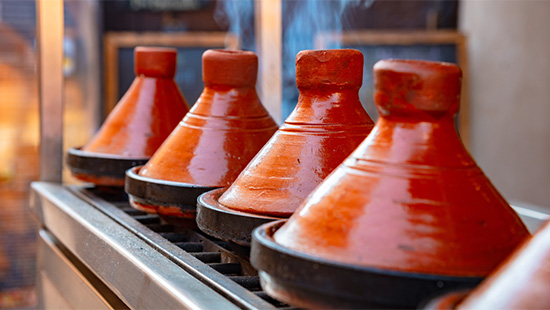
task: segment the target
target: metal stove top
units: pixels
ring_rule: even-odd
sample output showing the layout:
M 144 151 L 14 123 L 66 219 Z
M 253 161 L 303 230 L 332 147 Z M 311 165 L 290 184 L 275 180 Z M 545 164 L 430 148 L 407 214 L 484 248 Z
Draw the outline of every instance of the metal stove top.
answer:
M 151 309 L 292 309 L 262 292 L 256 270 L 249 264 L 247 249 L 207 236 L 197 229 L 185 228 L 165 223 L 156 215 L 149 214 L 130 208 L 124 192 L 99 190 L 91 187 L 66 187 L 53 183 L 37 182 L 32 185 L 33 191 L 32 209 L 46 231 L 59 246 L 69 252 L 66 256 L 73 256 L 100 281 L 99 286 L 104 286 L 114 293 L 119 300 L 110 304 L 122 303 L 130 308 Z M 108 294 L 104 294 L 103 299 L 108 299 Z
M 38 268 L 39 272 L 39 302 L 44 303 L 44 298 L 54 295 L 58 298 L 45 303 L 56 308 L 71 305 L 75 308 L 89 307 L 111 309 L 127 308 L 142 309 L 292 309 L 269 297 L 261 289 L 257 274 L 248 261 L 248 253 L 245 248 L 209 237 L 198 230 L 163 223 L 158 216 L 145 213 L 131 208 L 124 192 L 100 190 L 90 187 L 66 187 L 56 183 L 36 182 L 32 186 L 33 192 L 31 206 L 42 226 L 39 238 Z M 513 206 L 516 211 L 527 225 L 530 231 L 534 231 L 548 218 L 548 214 L 531 208 Z M 83 291 L 92 292 L 83 299 Z

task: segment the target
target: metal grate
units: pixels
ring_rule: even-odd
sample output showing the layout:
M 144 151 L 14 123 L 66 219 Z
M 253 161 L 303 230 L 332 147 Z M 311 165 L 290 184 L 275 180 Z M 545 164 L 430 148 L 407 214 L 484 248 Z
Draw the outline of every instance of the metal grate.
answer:
M 211 237 L 194 228 L 188 228 L 163 222 L 157 215 L 144 212 L 134 209 L 129 205 L 126 194 L 120 191 L 90 188 L 72 187 L 72 191 L 110 217 L 180 266 L 180 267 L 244 309 L 295 309 L 272 298 L 262 291 L 257 271 L 252 267 L 248 259 L 249 249 Z

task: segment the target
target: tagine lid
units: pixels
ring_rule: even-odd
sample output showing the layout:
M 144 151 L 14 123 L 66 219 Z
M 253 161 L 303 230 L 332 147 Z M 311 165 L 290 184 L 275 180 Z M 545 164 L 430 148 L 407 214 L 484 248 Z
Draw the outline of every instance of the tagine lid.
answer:
M 365 139 L 375 125 L 359 101 L 358 89 L 361 84 L 363 75 L 363 55 L 359 50 L 348 50 L 324 50 L 302 51 L 296 57 L 296 82 L 300 91 L 300 96 L 296 107 L 280 128 L 221 197 L 218 202 L 229 209 L 264 216 L 289 217 L 312 190 L 342 162 Z M 323 87 L 329 85 L 335 87 Z
M 373 267 L 391 271 L 471 277 L 484 277 L 509 255 L 529 234 L 520 219 L 475 163 L 462 144 L 454 127 L 453 117 L 457 110 L 460 93 L 460 70 L 455 65 L 421 61 L 402 61 L 390 60 L 375 65 L 375 104 L 383 111 L 372 133 L 344 163 L 319 185 L 288 221 L 273 237 L 278 244 L 305 253 L 348 264 Z M 442 111 L 436 114 L 425 117 L 425 111 Z
M 73 149 L 67 153 L 67 163 L 74 177 L 83 181 L 106 186 L 124 186 L 124 174 L 126 170 L 136 165 L 145 163 L 155 152 L 189 110 L 188 104 L 173 79 L 176 68 L 176 50 L 171 48 L 151 47 L 136 47 L 134 51 L 135 77 L 131 85 L 111 112 L 101 127 L 81 149 Z
M 132 84 L 128 89 L 108 116 L 96 134 L 82 147 L 82 151 L 115 155 L 128 158 L 150 158 L 160 146 L 189 110 L 187 103 L 173 78 L 176 67 L 176 50 L 171 48 L 153 47 L 135 47 L 134 52 L 134 60 L 136 76 Z
M 277 129 L 277 125 L 260 101 L 255 88 L 257 69 L 257 56 L 252 52 L 221 50 L 208 50 L 203 55 L 203 78 L 206 86 L 195 104 L 145 166 L 139 171 L 139 175 L 153 179 L 169 181 L 208 187 L 228 187 L 254 156 L 269 139 Z

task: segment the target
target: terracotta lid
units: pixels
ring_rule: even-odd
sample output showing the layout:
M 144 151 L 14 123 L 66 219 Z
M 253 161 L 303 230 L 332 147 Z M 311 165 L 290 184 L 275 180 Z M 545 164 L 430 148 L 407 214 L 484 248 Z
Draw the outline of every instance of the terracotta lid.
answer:
M 382 270 L 422 274 L 468 277 L 486 276 L 529 235 L 523 223 L 483 173 L 463 146 L 454 126 L 454 119 L 458 106 L 460 91 L 460 69 L 454 65 L 434 62 L 403 60 L 382 60 L 374 66 L 375 100 L 380 116 L 373 131 L 351 156 L 317 187 L 285 225 L 275 233 L 274 238 L 279 245 L 304 253 L 332 261 Z
M 310 192 L 362 142 L 375 125 L 359 101 L 358 91 L 362 81 L 363 57 L 362 53 L 356 50 L 339 50 L 301 51 L 296 58 L 297 85 L 300 91 L 300 96 L 296 108 L 277 132 L 256 156 L 225 193 L 220 197 L 219 202 L 230 209 L 269 216 L 289 217 Z
M 119 155 L 125 157 L 139 158 L 150 157 L 158 148 L 187 112 L 189 108 L 178 87 L 173 80 L 176 64 L 176 50 L 167 48 L 135 47 L 135 63 L 136 77 L 128 90 L 121 99 L 91 141 L 82 148 L 83 151 Z M 168 79 L 158 77 L 170 77 Z
M 220 50 L 208 50 L 203 55 L 203 76 L 205 87 L 199 99 L 163 145 L 140 171 L 139 175 L 150 178 L 206 186 L 221 187 L 230 185 L 253 157 L 269 139 L 277 129 L 277 125 L 262 105 L 257 95 L 254 84 L 257 73 L 257 56 L 251 52 Z
M 550 303 L 550 250 L 550 222 L 547 222 L 544 226 L 510 256 L 505 263 L 500 266 L 497 271 L 472 292 L 457 308 L 462 309 L 550 309 Z

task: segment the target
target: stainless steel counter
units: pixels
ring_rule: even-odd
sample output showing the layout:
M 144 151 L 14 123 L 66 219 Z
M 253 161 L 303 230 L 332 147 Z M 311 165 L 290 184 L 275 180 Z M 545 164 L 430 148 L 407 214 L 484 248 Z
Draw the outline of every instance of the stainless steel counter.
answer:
M 178 309 L 224 309 L 257 308 L 258 305 L 239 303 L 229 299 L 187 272 L 165 255 L 105 214 L 78 197 L 66 187 L 52 183 L 38 182 L 33 184 L 32 209 L 43 226 L 40 236 L 39 276 L 40 290 L 39 295 L 52 297 L 40 299 L 43 307 L 52 308 L 59 306 L 77 309 L 84 305 L 88 308 Z M 94 276 L 91 281 L 86 279 L 85 274 Z M 267 308 L 274 308 L 267 303 L 261 304 Z M 77 289 L 77 287 L 88 287 L 85 289 Z
M 38 278 L 40 308 L 64 308 L 125 309 L 283 309 L 287 306 L 271 301 L 259 289 L 249 289 L 237 284 L 236 280 L 249 280 L 250 276 L 225 276 L 198 259 L 166 239 L 171 233 L 156 233 L 130 217 L 113 204 L 99 198 L 87 197 L 86 190 L 66 187 L 56 183 L 36 182 L 32 186 L 32 210 L 42 225 L 39 237 Z M 516 211 L 532 233 L 549 217 L 546 213 L 527 207 L 515 207 Z M 238 258 L 225 258 L 218 265 L 236 265 Z M 203 257 L 214 254 L 211 247 L 209 252 L 203 253 Z M 154 219 L 154 216 L 145 215 L 144 220 Z M 241 264 L 240 268 L 251 268 Z

